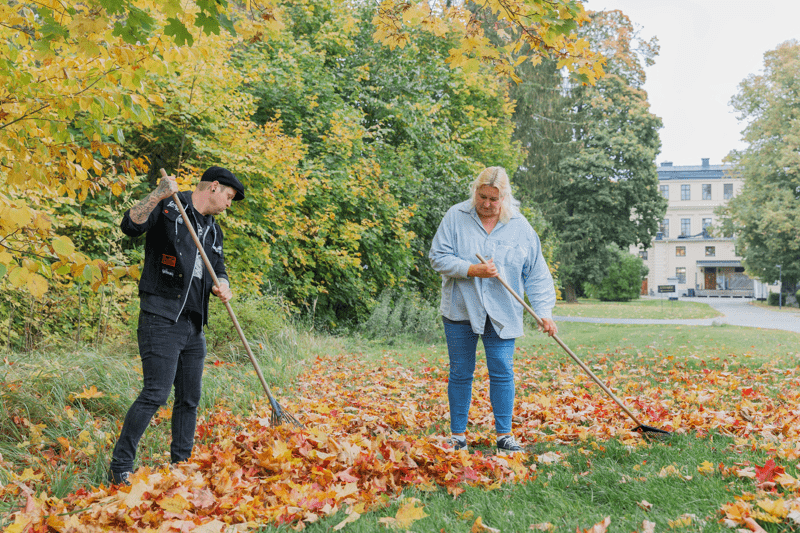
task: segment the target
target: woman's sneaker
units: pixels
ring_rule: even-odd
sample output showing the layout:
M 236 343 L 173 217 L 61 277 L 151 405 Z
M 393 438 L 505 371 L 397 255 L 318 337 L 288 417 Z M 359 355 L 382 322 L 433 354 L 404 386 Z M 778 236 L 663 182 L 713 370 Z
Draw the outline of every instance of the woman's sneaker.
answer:
M 467 442 L 464 436 L 451 435 L 446 442 L 450 445 L 456 450 L 467 449 Z
M 502 454 L 518 452 L 522 452 L 523 450 L 522 446 L 516 441 L 513 435 L 504 435 L 497 438 L 497 447 L 498 453 Z

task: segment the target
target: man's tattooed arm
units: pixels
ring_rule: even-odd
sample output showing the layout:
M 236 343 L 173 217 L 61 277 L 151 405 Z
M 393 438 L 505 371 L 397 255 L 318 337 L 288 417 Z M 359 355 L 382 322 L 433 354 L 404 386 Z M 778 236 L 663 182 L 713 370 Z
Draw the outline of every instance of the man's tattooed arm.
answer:
M 177 185 L 173 179 L 163 178 L 159 183 L 158 187 L 144 199 L 135 205 L 130 210 L 130 217 L 131 221 L 137 224 L 142 224 L 146 221 L 153 210 L 160 201 L 165 198 L 171 196 L 172 192 L 177 192 Z

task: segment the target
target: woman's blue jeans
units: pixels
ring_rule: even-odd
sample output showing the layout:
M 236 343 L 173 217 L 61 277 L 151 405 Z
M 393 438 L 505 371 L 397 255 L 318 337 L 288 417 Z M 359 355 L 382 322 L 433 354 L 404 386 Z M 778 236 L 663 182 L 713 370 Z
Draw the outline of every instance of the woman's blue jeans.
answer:
M 191 456 L 196 425 L 197 409 L 201 397 L 204 362 L 206 354 L 206 345 L 201 323 L 181 314 L 177 322 L 141 310 L 139 318 L 137 334 L 143 374 L 143 388 L 126 415 L 120 435 L 113 451 L 110 469 L 116 472 L 132 471 L 139 442 L 154 415 L 161 406 L 166 404 L 173 385 L 175 392 L 172 414 L 172 439 L 170 451 L 171 463 L 182 462 Z
M 485 351 L 490 383 L 490 399 L 495 421 L 495 429 L 498 434 L 510 433 L 515 393 L 514 385 L 513 357 L 515 346 L 515 339 L 503 339 L 499 338 L 488 316 L 482 336 L 473 332 L 471 325 L 445 321 L 444 326 L 447 342 L 450 364 L 448 395 L 451 418 L 451 432 L 455 434 L 465 433 L 468 420 L 468 414 L 471 402 L 473 377 L 476 363 L 476 352 L 478 337 L 482 338 Z

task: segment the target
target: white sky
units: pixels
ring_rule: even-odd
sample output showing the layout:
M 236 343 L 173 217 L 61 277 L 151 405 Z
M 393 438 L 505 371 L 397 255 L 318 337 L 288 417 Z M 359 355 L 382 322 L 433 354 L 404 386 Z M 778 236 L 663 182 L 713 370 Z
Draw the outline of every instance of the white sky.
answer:
M 664 126 L 660 131 L 662 150 L 656 162 L 671 161 L 676 165 L 699 165 L 702 158 L 710 158 L 710 164 L 720 164 L 729 151 L 745 147 L 740 135 L 745 123 L 739 122 L 729 102 L 738 91 L 738 86 L 748 75 L 761 73 L 763 66 L 763 54 L 785 41 L 794 38 L 800 40 L 800 0 L 584 0 L 584 9 L 593 11 L 619 9 L 628 16 L 646 40 L 657 35 L 661 50 L 653 66 L 646 69 L 647 79 L 646 85 L 652 112 L 661 118 Z

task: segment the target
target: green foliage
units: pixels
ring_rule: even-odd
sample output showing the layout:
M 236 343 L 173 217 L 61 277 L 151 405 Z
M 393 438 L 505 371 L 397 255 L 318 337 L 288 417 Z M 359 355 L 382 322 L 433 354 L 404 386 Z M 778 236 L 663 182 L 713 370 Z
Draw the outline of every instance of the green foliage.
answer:
M 749 275 L 767 282 L 777 280 L 780 274 L 785 285 L 792 288 L 800 281 L 800 241 L 796 238 L 800 227 L 800 167 L 798 163 L 796 138 L 800 133 L 800 125 L 796 119 L 800 98 L 798 83 L 800 76 L 800 41 L 790 40 L 765 53 L 763 74 L 751 75 L 740 83 L 739 90 L 730 103 L 739 114 L 738 119 L 744 123 L 743 138 L 748 145 L 745 149 L 730 153 L 735 172 L 744 179 L 744 188 L 718 212 L 723 216 L 723 234 L 735 234 L 738 253 L 744 258 L 743 263 Z
M 590 40 L 592 45 L 606 54 L 610 74 L 599 80 L 595 86 L 567 85 L 549 63 L 542 64 L 542 71 L 531 75 L 532 88 L 516 90 L 524 96 L 520 136 L 532 148 L 540 148 L 540 153 L 529 152 L 526 168 L 519 176 L 527 195 L 534 198 L 556 230 L 559 242 L 558 251 L 559 277 L 566 291 L 566 299 L 573 301 L 583 282 L 600 285 L 613 258 L 609 243 L 624 249 L 633 244 L 650 243 L 666 208 L 666 201 L 658 193 L 655 158 L 660 148 L 658 133 L 662 121 L 649 111 L 646 92 L 641 89 L 644 80 L 641 61 L 650 62 L 655 52 L 655 43 L 641 44 L 633 31 L 631 22 L 621 12 L 593 13 L 591 23 L 581 30 Z M 531 115 L 539 122 L 548 124 L 541 132 L 553 138 L 536 139 L 524 131 L 531 122 Z M 536 94 L 544 94 L 544 101 L 535 102 Z
M 767 302 L 769 306 L 778 306 L 780 301 L 780 293 L 774 292 L 772 292 L 768 294 Z
M 253 351 L 257 351 L 258 342 L 270 344 L 281 336 L 289 324 L 289 313 L 278 297 L 270 296 L 247 295 L 243 293 L 230 301 L 231 307 L 238 322 Z M 213 296 L 209 305 L 209 317 L 205 332 L 208 351 L 218 357 L 229 359 L 234 358 L 244 351 L 242 341 L 226 308 Z
M 623 302 L 637 299 L 640 295 L 642 280 L 647 274 L 648 270 L 641 258 L 628 253 L 612 245 L 609 250 L 613 258 L 607 267 L 606 275 L 598 285 L 594 286 L 596 297 L 602 301 L 616 301 Z
M 369 318 L 358 327 L 360 332 L 366 339 L 379 340 L 393 345 L 397 339 L 425 344 L 441 341 L 443 330 L 439 313 L 435 306 L 420 297 L 416 292 L 404 291 L 400 292 L 388 290 L 382 293 L 377 303 L 372 310 Z

